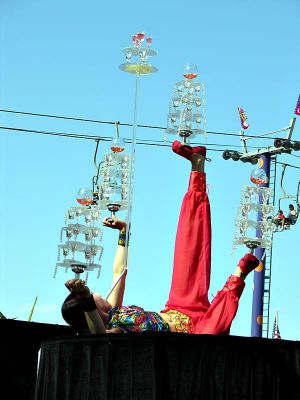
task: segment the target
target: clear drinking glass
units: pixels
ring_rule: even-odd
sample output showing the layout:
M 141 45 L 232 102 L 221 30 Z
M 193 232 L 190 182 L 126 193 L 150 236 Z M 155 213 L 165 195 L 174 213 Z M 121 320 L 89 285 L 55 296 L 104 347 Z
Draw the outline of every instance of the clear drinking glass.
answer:
M 194 64 L 186 64 L 184 67 L 183 75 L 187 80 L 191 80 L 197 77 L 198 75 L 198 69 L 196 65 Z
M 124 139 L 120 137 L 114 137 L 111 142 L 110 145 L 111 150 L 115 153 L 119 153 L 123 151 L 124 151 L 125 147 Z
M 152 37 L 150 36 L 146 38 L 146 43 L 149 48 L 152 44 Z
M 88 206 L 92 204 L 93 200 L 93 193 L 91 189 L 87 188 L 80 188 L 77 194 L 77 195 L 76 199 L 78 203 L 84 206 Z

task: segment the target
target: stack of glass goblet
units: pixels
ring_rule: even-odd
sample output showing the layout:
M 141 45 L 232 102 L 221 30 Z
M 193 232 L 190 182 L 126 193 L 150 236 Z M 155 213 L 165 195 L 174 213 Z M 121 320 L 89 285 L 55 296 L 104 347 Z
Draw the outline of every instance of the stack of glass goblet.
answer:
M 133 165 L 131 155 L 125 154 L 121 154 L 124 149 L 124 144 L 123 139 L 119 137 L 112 140 L 111 145 L 112 153 L 105 154 L 103 161 L 99 164 L 97 182 L 93 191 L 87 188 L 80 189 L 77 195 L 77 202 L 81 205 L 71 207 L 66 211 L 65 225 L 61 230 L 60 243 L 58 247 L 58 257 L 55 269 L 54 278 L 59 267 L 65 268 L 66 273 L 70 268 L 74 273 L 77 278 L 81 273 L 86 272 L 86 280 L 89 271 L 98 270 L 98 277 L 100 276 L 101 268 L 100 262 L 104 248 L 100 244 L 103 234 L 100 224 L 101 210 L 109 210 L 112 218 L 118 210 L 127 212 L 131 201 L 131 193 L 130 189 Z M 126 221 L 126 214 L 124 218 Z
M 94 199 L 93 193 L 90 189 L 82 188 L 77 195 L 77 200 L 80 205 L 71 207 L 67 210 L 65 218 L 65 225 L 61 230 L 60 243 L 58 247 L 58 259 L 55 267 L 54 278 L 59 267 L 64 268 L 66 273 L 70 268 L 75 274 L 77 279 L 81 273 L 86 272 L 85 281 L 88 277 L 88 272 L 98 269 L 98 277 L 100 276 L 101 268 L 99 262 L 102 256 L 103 251 L 103 247 L 99 244 L 102 239 L 102 230 L 99 223 L 100 219 L 100 210 Z
M 97 202 L 99 209 L 108 209 L 113 216 L 118 210 L 127 211 L 131 200 L 130 187 L 133 164 L 131 155 L 125 154 L 121 154 L 121 152 L 113 152 L 104 155 L 104 159 L 99 168 L 99 182 L 97 185 L 98 198 Z
M 154 56 L 158 53 L 151 48 L 152 42 L 152 37 L 147 35 L 143 32 L 138 32 L 132 36 L 132 46 L 124 48 L 123 52 L 125 56 L 125 63 L 120 65 L 119 68 L 123 71 L 134 74 L 145 75 L 152 73 L 157 71 L 157 68 L 152 65 L 148 61 L 149 57 Z
M 205 114 L 205 88 L 203 83 L 196 81 L 198 74 L 197 66 L 188 63 L 184 68 L 182 81 L 176 83 L 174 87 L 174 93 L 169 105 L 168 121 L 167 125 L 166 134 L 176 134 L 181 137 L 183 142 L 188 143 L 190 137 L 200 135 L 206 135 L 205 126 L 206 121 Z
M 251 249 L 257 247 L 261 247 L 267 249 L 271 248 L 274 226 L 271 215 L 273 215 L 274 207 L 273 205 L 269 204 L 269 199 L 272 194 L 272 189 L 268 187 L 261 187 L 243 186 L 240 205 L 235 222 L 236 230 L 233 241 L 233 252 L 240 245 L 245 245 Z M 255 230 L 255 233 L 249 233 L 249 230 Z

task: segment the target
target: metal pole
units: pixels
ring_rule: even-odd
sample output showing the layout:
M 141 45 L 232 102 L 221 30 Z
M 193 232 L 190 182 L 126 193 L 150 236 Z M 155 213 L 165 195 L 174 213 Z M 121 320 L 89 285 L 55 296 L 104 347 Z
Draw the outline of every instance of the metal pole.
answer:
M 126 241 L 124 261 L 124 270 L 127 270 L 128 266 L 129 242 L 131 226 L 131 220 L 133 196 L 133 187 L 134 167 L 135 161 L 136 141 L 137 119 L 137 112 L 138 98 L 140 75 L 147 75 L 157 71 L 157 68 L 146 62 L 149 56 L 153 56 L 157 54 L 155 50 L 149 48 L 152 42 L 152 37 L 146 38 L 147 47 L 140 47 L 145 36 L 145 32 L 140 32 L 134 35 L 134 46 L 126 47 L 123 51 L 127 61 L 118 67 L 123 71 L 131 74 L 135 74 L 136 78 L 135 83 L 135 89 L 134 112 L 133 120 L 131 160 L 129 177 L 128 198 L 128 213 L 127 218 Z
M 124 267 L 126 270 L 128 267 L 128 257 L 129 253 L 128 248 L 130 235 L 131 225 L 132 204 L 133 200 L 133 188 L 134 168 L 135 162 L 136 142 L 137 120 L 137 114 L 138 96 L 139 88 L 140 74 L 136 73 L 135 88 L 134 110 L 133 121 L 132 137 L 131 156 L 131 162 L 129 178 L 129 183 L 128 192 L 129 200 L 127 220 L 126 241 Z
M 128 195 L 128 209 L 127 220 L 126 239 L 125 248 L 124 263 L 124 267 L 123 271 L 119 277 L 114 283 L 109 292 L 107 293 L 106 298 L 107 299 L 113 291 L 127 270 L 128 269 L 129 247 L 129 241 L 131 226 L 132 203 L 133 197 L 133 187 L 134 167 L 135 161 L 136 141 L 137 119 L 137 108 L 138 94 L 139 86 L 140 74 L 136 74 L 135 87 L 134 113 L 133 118 L 133 123 L 131 149 L 131 160 L 129 176 Z
M 251 337 L 262 337 L 263 312 L 264 300 L 264 291 L 265 269 L 265 263 L 266 257 L 262 258 L 266 249 L 259 247 L 255 251 L 256 257 L 261 260 L 262 266 L 263 268 L 258 272 L 254 270 L 254 284 L 253 295 L 252 310 L 252 314 Z M 268 182 L 259 186 L 262 187 L 269 187 L 270 175 L 270 162 L 271 156 L 269 152 L 265 154 L 261 155 L 260 162 L 260 166 L 264 171 L 268 179 Z M 260 229 L 256 229 L 256 236 L 259 238 L 263 237 Z M 257 221 L 261 221 L 262 217 L 262 212 L 259 211 L 257 214 Z M 259 196 L 259 204 L 262 204 L 262 196 Z

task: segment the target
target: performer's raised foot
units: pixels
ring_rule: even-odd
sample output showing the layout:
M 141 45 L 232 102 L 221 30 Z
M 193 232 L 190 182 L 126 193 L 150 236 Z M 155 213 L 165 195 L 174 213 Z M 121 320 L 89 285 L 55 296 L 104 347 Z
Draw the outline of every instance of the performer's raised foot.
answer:
M 249 253 L 248 253 L 242 258 L 241 258 L 239 262 L 237 267 L 237 271 L 235 275 L 237 275 L 244 279 L 251 271 L 258 267 L 258 266 L 260 262 L 253 254 Z
M 184 144 L 183 144 L 176 140 L 176 141 L 173 142 L 172 147 L 173 152 L 191 161 L 192 167 L 192 171 L 204 172 L 204 163 L 206 159 L 206 147 L 202 146 L 198 146 L 194 147 Z
M 173 152 L 189 160 L 191 160 L 192 155 L 194 154 L 198 154 L 204 157 L 205 159 L 206 155 L 206 147 L 202 146 L 193 147 L 185 144 L 183 144 L 176 140 L 176 141 L 173 142 L 172 147 Z

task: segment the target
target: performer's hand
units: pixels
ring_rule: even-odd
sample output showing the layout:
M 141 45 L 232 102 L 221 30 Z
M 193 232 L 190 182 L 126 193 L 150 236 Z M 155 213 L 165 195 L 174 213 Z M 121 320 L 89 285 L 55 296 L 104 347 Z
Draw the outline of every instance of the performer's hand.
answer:
M 85 281 L 80 279 L 71 279 L 73 280 L 68 280 L 65 284 L 65 285 L 71 293 L 75 294 L 76 297 L 81 298 L 86 298 L 91 296 L 90 289 L 85 285 Z
M 113 217 L 105 218 L 102 222 L 104 226 L 109 227 L 113 229 L 115 229 L 122 230 L 124 227 L 126 230 L 126 222 L 122 221 L 123 220 L 118 220 L 116 217 L 112 216 Z

